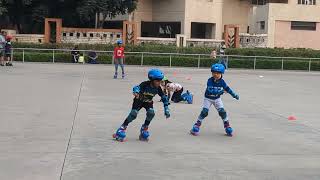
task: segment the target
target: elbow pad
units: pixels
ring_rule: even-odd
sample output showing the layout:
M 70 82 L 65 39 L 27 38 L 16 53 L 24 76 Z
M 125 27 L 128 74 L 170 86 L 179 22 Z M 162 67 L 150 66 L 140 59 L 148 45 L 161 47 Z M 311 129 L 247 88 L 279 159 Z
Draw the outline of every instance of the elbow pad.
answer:
M 136 94 L 140 93 L 140 86 L 136 86 L 134 87 L 133 88 L 133 93 L 138 93 Z

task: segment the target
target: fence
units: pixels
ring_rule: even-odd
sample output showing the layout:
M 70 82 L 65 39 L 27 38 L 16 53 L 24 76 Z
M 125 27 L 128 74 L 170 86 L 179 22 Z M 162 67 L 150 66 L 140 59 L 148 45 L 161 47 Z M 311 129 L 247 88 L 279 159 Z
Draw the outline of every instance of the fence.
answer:
M 229 68 L 243 68 L 256 70 L 257 69 L 294 70 L 316 71 L 320 71 L 320 58 L 285 57 L 252 56 L 227 55 L 223 57 L 229 62 Z M 126 64 L 132 65 L 149 66 L 187 67 L 192 67 L 199 68 L 210 67 L 212 63 L 218 62 L 219 58 L 213 59 L 207 54 L 191 54 L 169 53 L 139 52 L 126 52 L 126 59 L 125 57 Z M 71 50 L 63 49 L 48 49 L 26 48 L 14 48 L 12 54 L 14 61 L 31 62 L 50 62 L 54 63 L 61 62 L 72 62 Z M 98 62 L 102 64 L 112 64 L 113 51 L 95 51 L 98 56 Z M 87 53 L 95 50 L 78 50 L 85 58 L 86 62 L 88 59 Z

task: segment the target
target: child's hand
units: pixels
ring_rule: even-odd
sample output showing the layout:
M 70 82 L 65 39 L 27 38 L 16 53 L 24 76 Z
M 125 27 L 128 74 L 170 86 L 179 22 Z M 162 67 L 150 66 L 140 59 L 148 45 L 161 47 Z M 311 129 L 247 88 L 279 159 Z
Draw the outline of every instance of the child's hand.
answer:
M 235 94 L 234 93 L 233 98 L 234 98 L 238 100 L 239 100 L 239 95 Z
M 133 93 L 134 96 L 137 100 L 139 98 L 139 94 L 137 93 Z
M 164 113 L 167 119 L 170 118 L 170 111 L 168 107 L 166 106 L 164 109 Z

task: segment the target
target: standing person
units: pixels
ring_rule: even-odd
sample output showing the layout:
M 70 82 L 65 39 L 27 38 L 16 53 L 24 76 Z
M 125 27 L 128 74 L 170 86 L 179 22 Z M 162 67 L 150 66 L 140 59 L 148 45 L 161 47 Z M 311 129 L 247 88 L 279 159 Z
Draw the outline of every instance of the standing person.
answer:
M 5 65 L 4 63 L 5 49 L 6 41 L 5 36 L 5 32 L 3 31 L 1 31 L 0 38 L 0 66 L 4 66 Z
M 207 83 L 207 87 L 205 92 L 205 96 L 203 106 L 203 108 L 199 116 L 197 121 L 193 126 L 190 132 L 191 134 L 196 136 L 199 134 L 201 125 L 203 120 L 208 116 L 209 109 L 213 104 L 216 109 L 224 124 L 225 131 L 228 136 L 232 136 L 233 130 L 230 125 L 227 115 L 227 112 L 225 111 L 223 103 L 221 97 L 224 93 L 225 92 L 229 93 L 232 97 L 238 100 L 239 100 L 239 96 L 234 92 L 232 90 L 226 83 L 223 79 L 223 75 L 225 71 L 225 67 L 221 64 L 214 64 L 211 68 L 212 75 L 213 76 L 208 79 Z
M 125 140 L 126 134 L 126 130 L 128 126 L 131 122 L 137 118 L 138 113 L 142 108 L 146 108 L 146 117 L 145 121 L 140 130 L 140 134 L 139 139 L 142 141 L 148 141 L 149 137 L 149 133 L 148 128 L 151 122 L 155 115 L 155 112 L 153 108 L 153 97 L 158 94 L 161 98 L 164 106 L 164 114 L 168 119 L 170 116 L 170 112 L 169 108 L 168 99 L 162 90 L 160 86 L 161 81 L 165 77 L 162 71 L 158 69 L 153 69 L 148 72 L 149 81 L 142 82 L 141 84 L 133 88 L 133 92 L 134 98 L 131 111 L 123 123 L 113 136 L 114 139 L 121 142 Z
M 11 36 L 7 36 L 6 38 L 7 42 L 6 40 L 5 50 L 6 62 L 6 66 L 13 66 L 11 57 L 12 51 L 12 46 L 11 41 L 12 37 Z
M 114 48 L 114 52 L 113 57 L 114 61 L 115 69 L 114 79 L 117 79 L 118 75 L 118 66 L 120 65 L 122 72 L 122 78 L 126 77 L 125 76 L 124 65 L 124 50 L 126 49 L 124 49 L 122 40 L 118 40 L 117 43 L 117 47 Z
M 228 60 L 226 56 L 225 55 L 226 47 L 225 42 L 221 42 L 220 48 L 219 51 L 219 62 L 217 63 L 223 64 L 226 70 L 228 67 Z

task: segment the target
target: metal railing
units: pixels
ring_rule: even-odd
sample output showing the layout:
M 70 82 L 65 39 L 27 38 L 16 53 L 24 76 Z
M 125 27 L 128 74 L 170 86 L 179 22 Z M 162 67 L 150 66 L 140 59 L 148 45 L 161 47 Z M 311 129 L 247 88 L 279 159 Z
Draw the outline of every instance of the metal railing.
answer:
M 228 61 L 231 68 L 240 66 L 239 64 L 245 68 L 254 69 L 252 70 L 261 69 L 268 69 L 291 70 L 308 70 L 306 71 L 320 70 L 320 58 L 285 57 L 256 56 L 227 55 L 222 57 Z M 186 66 L 182 64 L 182 60 L 188 64 L 187 67 L 196 67 L 194 68 L 208 67 L 214 62 L 221 57 L 217 57 L 216 60 L 211 58 L 209 54 L 195 54 L 173 53 L 144 52 L 126 52 L 126 59 L 130 60 L 134 59 L 134 63 L 128 63 L 130 64 L 143 66 L 146 65 L 153 65 L 152 60 L 157 57 L 161 59 L 162 63 L 158 63 L 157 65 L 162 66 L 174 67 L 178 66 Z M 58 59 L 58 55 L 65 55 L 62 57 L 72 56 L 70 55 L 73 50 L 67 49 L 50 49 L 28 48 L 12 48 L 12 55 L 13 59 L 24 62 L 33 61 L 33 59 L 27 60 L 26 55 L 29 53 L 38 53 L 39 56 L 45 53 L 46 55 L 51 57 L 51 59 L 46 59 L 43 61 L 52 63 L 59 62 L 67 62 L 66 59 Z M 93 51 L 97 53 L 100 57 L 103 63 L 112 64 L 113 51 L 80 50 L 77 50 L 84 56 L 86 56 L 88 52 Z M 105 61 L 104 62 L 104 57 L 110 61 Z M 268 67 L 268 63 L 274 63 Z M 296 67 L 300 63 L 300 67 Z

